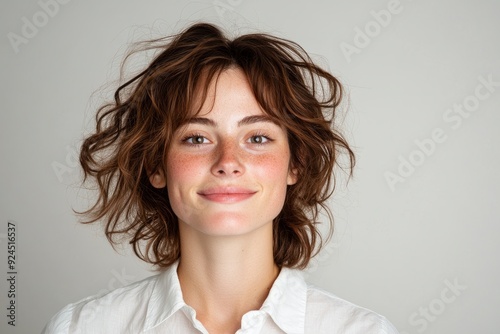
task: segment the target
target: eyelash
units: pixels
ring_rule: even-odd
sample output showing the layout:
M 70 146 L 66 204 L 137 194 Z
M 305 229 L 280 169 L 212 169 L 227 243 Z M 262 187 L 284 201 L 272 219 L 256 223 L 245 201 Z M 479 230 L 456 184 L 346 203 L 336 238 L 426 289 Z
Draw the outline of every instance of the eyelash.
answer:
M 194 133 L 185 136 L 181 140 L 184 144 L 195 147 L 199 146 L 204 144 L 201 144 L 188 142 L 194 138 L 199 137 L 203 137 L 201 138 L 207 139 L 206 137 L 198 133 Z M 260 137 L 264 138 L 266 141 L 262 143 L 252 143 L 250 144 L 261 146 L 271 142 L 274 141 L 270 136 L 266 134 L 261 132 L 257 132 L 249 137 L 249 139 Z
M 264 145 L 273 141 L 273 139 L 269 137 L 270 136 L 262 132 L 258 132 L 249 137 L 251 138 L 249 139 L 257 137 L 262 137 L 266 139 L 266 142 L 262 143 L 251 143 L 259 146 Z
M 197 143 L 193 143 L 187 142 L 190 140 L 196 137 L 201 137 L 205 139 L 206 139 L 206 137 L 198 133 L 194 133 L 183 137 L 181 141 L 185 144 L 191 146 L 198 147 L 196 146 L 204 145 L 202 144 Z

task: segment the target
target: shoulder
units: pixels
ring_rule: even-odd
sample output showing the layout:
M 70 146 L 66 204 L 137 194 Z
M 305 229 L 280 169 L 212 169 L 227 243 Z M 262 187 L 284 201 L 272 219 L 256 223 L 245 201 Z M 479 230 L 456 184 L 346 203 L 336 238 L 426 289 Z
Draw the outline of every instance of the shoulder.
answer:
M 338 297 L 331 293 L 323 290 L 308 283 L 307 285 L 306 328 L 314 328 L 316 332 L 333 333 L 344 333 L 348 334 L 363 333 L 397 334 L 398 332 L 395 328 L 384 316 Z
M 159 275 L 155 275 L 115 290 L 103 295 L 96 295 L 85 298 L 75 303 L 69 304 L 59 311 L 47 324 L 41 334 L 84 333 L 100 333 L 123 332 L 142 327 L 149 300 Z

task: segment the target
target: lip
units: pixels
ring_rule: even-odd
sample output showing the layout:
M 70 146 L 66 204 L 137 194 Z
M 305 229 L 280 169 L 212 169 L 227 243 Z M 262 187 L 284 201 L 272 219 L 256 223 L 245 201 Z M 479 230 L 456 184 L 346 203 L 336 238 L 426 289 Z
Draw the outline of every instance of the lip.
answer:
M 247 188 L 232 186 L 227 187 L 214 187 L 205 189 L 197 193 L 206 200 L 221 203 L 236 203 L 247 199 L 253 196 L 257 191 L 252 190 Z

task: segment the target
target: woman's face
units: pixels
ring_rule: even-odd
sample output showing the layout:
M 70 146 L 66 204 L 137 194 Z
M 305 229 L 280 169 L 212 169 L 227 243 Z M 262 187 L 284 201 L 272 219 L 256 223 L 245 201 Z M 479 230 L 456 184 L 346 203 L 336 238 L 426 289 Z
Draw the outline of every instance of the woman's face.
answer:
M 203 105 L 200 113 L 177 130 L 167 156 L 166 167 L 166 178 L 159 177 L 158 187 L 166 184 L 172 209 L 179 219 L 179 224 L 186 224 L 202 233 L 209 235 L 243 235 L 272 222 L 282 209 L 288 185 L 296 183 L 296 177 L 289 168 L 290 154 L 286 132 L 283 128 L 271 121 L 261 109 L 252 92 L 244 74 L 240 69 L 232 68 L 222 72 L 215 86 L 215 81 L 210 85 L 207 99 Z

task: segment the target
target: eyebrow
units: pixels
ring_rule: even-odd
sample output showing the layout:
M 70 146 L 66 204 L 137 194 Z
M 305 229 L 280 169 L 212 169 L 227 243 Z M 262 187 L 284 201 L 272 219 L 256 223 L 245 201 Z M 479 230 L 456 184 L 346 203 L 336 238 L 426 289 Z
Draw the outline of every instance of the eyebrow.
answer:
M 262 122 L 270 122 L 274 124 L 276 124 L 269 116 L 265 115 L 252 115 L 254 116 L 249 116 L 245 117 L 239 121 L 237 122 L 238 127 L 252 124 Z M 187 124 L 198 124 L 210 126 L 215 127 L 217 127 L 217 123 L 214 121 L 208 118 L 200 117 L 194 117 L 189 119 L 184 123 Z

